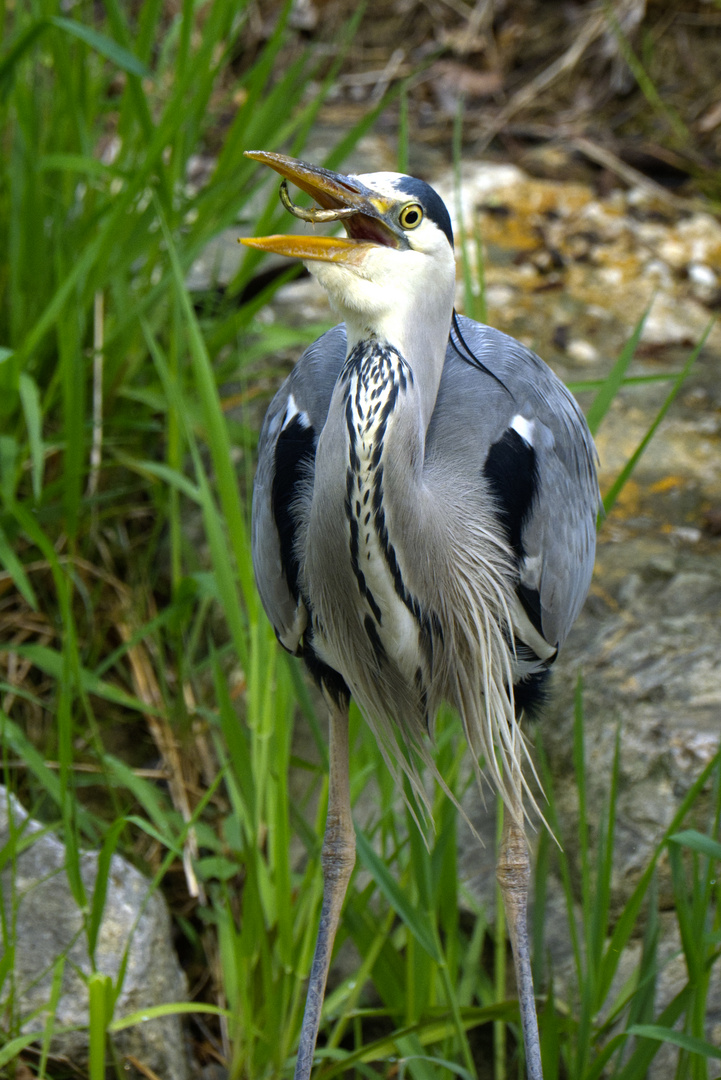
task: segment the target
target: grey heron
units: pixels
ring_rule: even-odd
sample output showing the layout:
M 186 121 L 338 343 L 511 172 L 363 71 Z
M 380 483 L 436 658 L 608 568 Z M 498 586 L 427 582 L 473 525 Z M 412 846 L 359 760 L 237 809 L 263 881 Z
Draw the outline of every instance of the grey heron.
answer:
M 246 152 L 282 175 L 281 196 L 287 208 L 309 222 L 342 220 L 347 236 L 293 235 L 243 239 L 249 246 L 304 260 L 343 322 L 309 346 L 274 398 L 261 431 L 253 504 L 253 561 L 260 597 L 282 646 L 305 660 L 330 709 L 329 805 L 322 853 L 323 903 L 296 1066 L 296 1080 L 310 1076 L 333 943 L 356 854 L 349 795 L 348 706 L 352 695 L 377 737 L 385 759 L 396 777 L 406 774 L 421 800 L 420 768 L 429 763 L 428 739 L 439 704 L 449 702 L 460 716 L 475 763 L 482 757 L 507 810 L 497 867 L 514 955 L 528 1077 L 541 1080 L 542 1072 L 526 919 L 529 861 L 524 821 L 532 795 L 522 768 L 528 756 L 520 723 L 542 700 L 546 676 L 585 599 L 593 567 L 598 493 L 593 442 L 576 401 L 543 361 L 516 340 L 454 313 L 455 265 L 450 215 L 438 194 L 423 181 L 391 172 L 346 176 L 275 153 Z M 319 207 L 302 211 L 289 200 L 288 180 L 313 197 Z

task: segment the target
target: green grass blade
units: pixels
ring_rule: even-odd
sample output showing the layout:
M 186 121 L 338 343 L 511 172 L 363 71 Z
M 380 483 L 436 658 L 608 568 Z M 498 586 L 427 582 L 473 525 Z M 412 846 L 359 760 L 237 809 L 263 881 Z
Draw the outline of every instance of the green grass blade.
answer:
M 705 855 L 712 859 L 721 860 L 721 843 L 715 841 L 710 837 L 703 834 L 695 830 L 685 830 L 669 837 L 669 842 L 680 845 L 698 853 Z
M 53 966 L 53 974 L 50 993 L 47 1008 L 47 1015 L 43 1035 L 38 1075 L 39 1079 L 44 1077 L 48 1059 L 50 1054 L 50 1048 L 56 1025 L 56 1016 L 62 990 L 65 964 L 65 954 L 57 957 Z
M 125 1015 L 108 1023 L 107 1030 L 111 1033 L 115 1033 L 157 1018 L 178 1015 L 190 1015 L 195 1014 L 228 1017 L 229 1011 L 209 1003 L 199 1002 L 175 1002 L 151 1006 Z
M 9 543 L 5 533 L 0 525 L 0 565 L 4 567 L 18 590 L 29 606 L 34 610 L 38 611 L 38 602 L 34 591 L 22 563 Z
M 658 860 L 665 849 L 670 837 L 675 834 L 712 774 L 721 762 L 721 749 L 705 767 L 691 786 L 679 806 L 670 824 L 656 847 L 652 856 L 639 881 L 615 924 L 607 946 L 599 977 L 604 995 L 608 992 L 621 955 L 631 936 L 653 877 Z
M 650 305 L 643 313 L 637 323 L 631 336 L 626 343 L 613 367 L 603 383 L 586 414 L 586 419 L 591 433 L 595 435 L 625 379 L 628 368 L 635 354 L 650 310 Z
M 604 0 L 604 11 L 623 58 L 628 65 L 641 90 L 652 109 L 665 120 L 680 143 L 687 144 L 693 141 L 691 133 L 675 109 L 664 101 L 640 60 L 636 56 L 629 40 L 621 26 L 609 0 Z
M 616 1074 L 617 1080 L 635 1080 L 646 1075 L 646 1072 L 658 1050 L 661 1041 L 648 1038 L 638 1044 L 625 1062 L 623 1068 Z M 653 1026 L 670 1031 L 688 1006 L 690 995 L 690 988 L 687 984 L 672 1000 L 658 1018 L 662 1023 Z
M 410 1036 L 415 1036 L 422 1047 L 441 1041 L 450 1031 L 449 1019 L 442 1017 L 430 1017 L 425 1020 L 398 1030 L 389 1036 L 385 1036 L 343 1057 L 340 1061 L 328 1066 L 320 1065 L 317 1072 L 318 1080 L 331 1080 L 346 1073 L 358 1063 L 383 1062 L 397 1056 L 399 1044 Z M 517 1006 L 513 1003 L 506 1002 L 482 1008 L 464 1009 L 462 1016 L 463 1025 L 466 1031 L 498 1020 L 507 1021 L 517 1014 Z M 317 1052 L 318 1060 L 324 1056 L 322 1050 Z
M 111 683 L 98 678 L 95 673 L 81 666 L 75 673 L 78 687 L 86 694 L 94 695 L 108 702 L 139 712 L 144 712 L 151 715 L 162 715 L 162 710 L 128 693 Z M 59 682 L 69 677 L 64 664 L 64 655 L 48 646 L 31 644 L 14 646 L 3 642 L 0 646 L 0 653 L 11 649 L 32 662 L 38 669 Z
M 257 797 L 255 777 L 251 765 L 250 739 L 244 726 L 240 722 L 232 703 L 225 676 L 221 668 L 216 652 L 213 650 L 212 655 L 215 692 L 221 726 L 233 776 L 236 782 L 243 824 L 251 847 L 257 843 L 257 826 L 256 809 Z
M 583 696 L 583 681 L 579 674 L 576 685 L 574 702 L 573 749 L 573 758 L 575 779 L 578 792 L 579 806 L 578 821 L 579 844 L 581 859 L 581 888 L 584 917 L 584 925 L 586 929 L 586 952 L 587 958 L 593 955 L 593 947 L 591 935 L 591 928 L 593 924 L 594 901 L 591 876 L 586 779 L 586 763 L 584 729 Z
M 211 551 L 211 556 L 225 615 L 237 653 L 244 665 L 248 663 L 248 650 L 245 619 L 237 596 L 236 573 L 228 548 L 224 527 L 217 509 L 195 440 L 193 432 L 188 423 L 181 394 L 171 377 L 165 358 L 146 324 L 144 324 L 147 344 L 169 401 L 173 404 L 184 430 L 185 440 L 189 446 L 196 473 L 200 505 L 203 512 L 203 519 Z M 214 384 L 207 386 L 209 376 L 205 362 L 201 360 L 202 381 L 209 400 L 207 404 L 210 412 L 220 411 Z M 222 433 L 215 432 L 215 448 L 227 444 L 227 430 L 221 411 L 220 419 Z M 228 457 L 221 467 L 226 471 L 231 468 L 231 457 L 228 445 Z M 237 501 L 237 491 L 231 498 Z M 245 562 L 249 561 L 245 552 Z
M 53 26 L 85 43 L 116 66 L 129 74 L 142 78 L 147 78 L 151 76 L 150 70 L 135 56 L 116 42 L 88 26 L 74 20 L 58 16 L 52 16 L 49 21 Z
M 432 928 L 425 913 L 412 906 L 408 898 L 391 875 L 384 861 L 378 856 L 362 831 L 357 829 L 356 834 L 357 851 L 361 861 L 365 867 L 372 875 L 379 889 L 426 953 L 438 964 L 442 962 Z
M 138 775 L 122 761 L 110 754 L 105 754 L 103 762 L 107 770 L 110 781 L 126 788 L 132 793 L 156 827 L 165 847 L 182 854 L 175 835 L 175 829 L 171 821 L 169 809 L 156 785 Z
M 44 31 L 50 27 L 50 21 L 46 19 L 41 19 L 32 23 L 21 32 L 15 41 L 11 43 L 4 55 L 0 60 L 0 98 L 5 97 L 9 92 L 9 83 L 19 62 L 29 50 Z
M 691 984 L 694 985 L 703 975 L 702 942 L 699 932 L 700 929 L 694 917 L 693 899 L 689 894 L 691 886 L 687 868 L 684 863 L 679 845 L 670 845 L 668 851 L 674 897 L 674 904 L 686 963 Z
M 713 327 L 715 320 L 711 320 L 697 345 L 692 352 L 683 368 L 676 379 L 671 390 L 650 427 L 610 488 L 603 498 L 604 512 L 608 514 L 648 445 L 688 376 Z
M 28 435 L 32 465 L 32 480 L 33 492 L 36 502 L 40 502 L 44 468 L 44 446 L 42 436 L 42 415 L 40 397 L 36 383 L 26 372 L 20 372 L 18 387 L 24 414 Z
M 721 1061 L 721 1049 L 701 1039 L 657 1025 L 638 1024 L 630 1028 L 628 1034 L 662 1042 L 677 1046 L 693 1054 Z
M 189 337 L 189 349 L 198 392 L 205 417 L 205 431 L 213 461 L 222 509 L 233 549 L 245 604 L 252 620 L 257 617 L 257 600 L 249 556 L 249 545 L 245 520 L 240 503 L 231 447 L 209 356 L 185 284 L 175 245 L 160 205 L 155 203 L 171 263 L 176 297 L 183 313 Z
M 37 1031 L 21 1035 L 10 1040 L 6 1044 L 0 1048 L 0 1068 L 2 1068 L 16 1059 L 29 1046 L 38 1040 L 38 1033 Z
M 617 730 L 616 735 L 610 787 L 607 810 L 602 820 L 597 846 L 597 868 L 594 885 L 594 898 L 591 923 L 592 960 L 595 976 L 594 982 L 597 994 L 594 1004 L 595 1010 L 600 1010 L 605 999 L 605 994 L 599 994 L 598 971 L 602 962 L 604 946 L 607 936 L 611 898 L 611 884 L 613 865 L 616 809 L 620 768 L 620 730 Z
M 88 949 L 91 962 L 95 967 L 95 953 L 106 901 L 112 859 L 121 835 L 125 827 L 125 820 L 121 818 L 114 822 L 106 834 L 97 862 L 97 869 L 91 905 L 86 925 Z
M 107 1027 L 112 1015 L 112 981 L 109 975 L 93 972 L 88 979 L 89 1007 L 89 1080 L 105 1080 L 106 1072 L 106 1055 Z

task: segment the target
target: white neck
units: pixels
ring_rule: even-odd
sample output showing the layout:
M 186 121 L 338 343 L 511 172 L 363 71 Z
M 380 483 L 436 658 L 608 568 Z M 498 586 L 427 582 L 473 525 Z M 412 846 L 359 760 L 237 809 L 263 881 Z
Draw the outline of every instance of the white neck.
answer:
M 451 248 L 443 237 L 443 245 L 433 258 L 424 253 L 411 250 L 402 251 L 380 247 L 371 248 L 361 264 L 350 267 L 328 262 L 308 262 L 307 267 L 328 293 L 333 309 L 345 320 L 349 353 L 358 342 L 373 339 L 390 344 L 398 350 L 412 369 L 419 391 L 424 431 L 428 426 L 434 407 L 444 363 L 452 315 L 455 284 L 455 265 Z

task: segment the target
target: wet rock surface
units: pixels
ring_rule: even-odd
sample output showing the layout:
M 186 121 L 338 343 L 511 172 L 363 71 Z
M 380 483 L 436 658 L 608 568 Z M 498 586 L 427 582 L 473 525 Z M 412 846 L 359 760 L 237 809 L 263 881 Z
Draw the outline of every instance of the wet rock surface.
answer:
M 15 1008 L 19 1011 L 23 1032 L 43 1034 L 57 957 L 65 956 L 61 993 L 54 1016 L 56 1028 L 80 1028 L 54 1035 L 50 1050 L 78 1064 L 88 1060 L 88 978 L 92 970 L 81 912 L 71 895 L 65 871 L 66 847 L 41 824 L 30 819 L 16 798 L 0 787 L 0 849 L 4 848 L 13 830 L 13 845 L 19 852 L 15 867 L 7 865 L 0 878 L 2 898 L 7 924 L 15 927 L 15 946 L 13 974 Z M 114 1019 L 153 1005 L 187 999 L 187 985 L 171 943 L 171 922 L 163 897 L 156 892 L 148 899 L 150 882 L 118 855 L 112 857 L 107 896 L 95 954 L 96 970 L 116 980 L 122 964 L 124 950 L 130 938 L 126 971 L 114 1011 Z M 130 1055 L 162 1080 L 187 1080 L 191 1075 L 179 1016 L 170 1016 L 138 1024 L 113 1036 L 120 1057 Z M 80 856 L 80 869 L 85 893 L 92 899 L 97 874 L 98 854 L 87 853 Z

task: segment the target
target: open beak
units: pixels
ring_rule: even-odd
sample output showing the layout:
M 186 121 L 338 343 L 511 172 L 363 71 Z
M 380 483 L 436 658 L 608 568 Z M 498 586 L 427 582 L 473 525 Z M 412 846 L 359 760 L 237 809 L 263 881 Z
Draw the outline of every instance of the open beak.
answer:
M 361 260 L 370 248 L 377 246 L 400 247 L 400 237 L 384 220 L 395 204 L 393 200 L 377 195 L 354 177 L 347 176 L 276 153 L 259 151 L 245 151 L 245 156 L 269 166 L 312 197 L 323 210 L 319 212 L 300 212 L 295 215 L 311 221 L 335 221 L 333 212 L 338 211 L 338 219 L 342 220 L 348 237 L 336 237 L 305 235 L 277 235 L 255 238 L 243 238 L 239 241 L 247 246 L 269 252 L 302 259 L 341 263 L 354 263 Z M 292 213 L 296 212 L 286 196 L 283 201 Z

